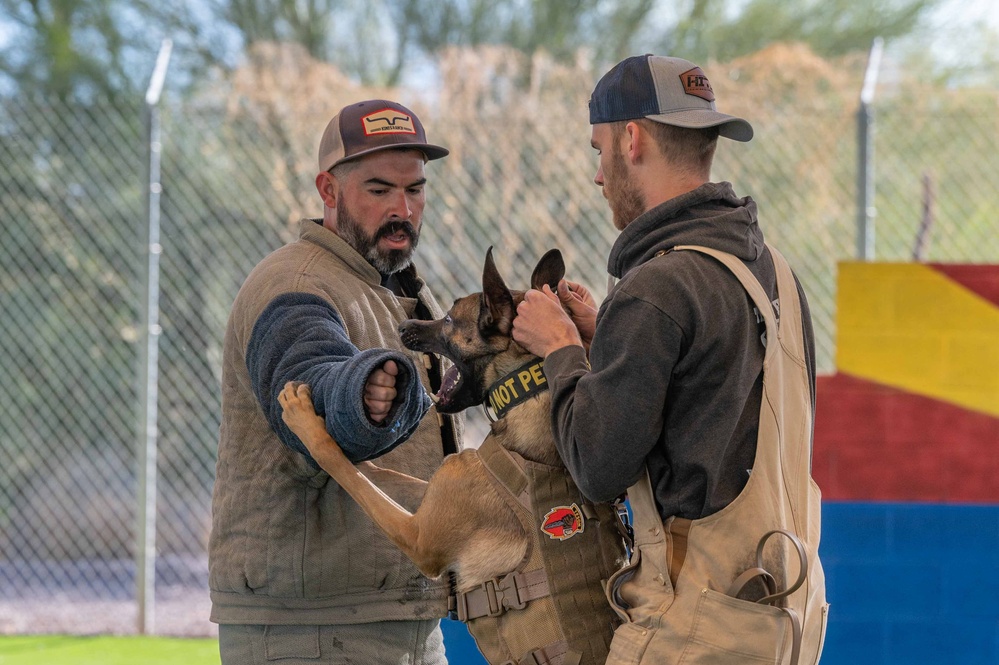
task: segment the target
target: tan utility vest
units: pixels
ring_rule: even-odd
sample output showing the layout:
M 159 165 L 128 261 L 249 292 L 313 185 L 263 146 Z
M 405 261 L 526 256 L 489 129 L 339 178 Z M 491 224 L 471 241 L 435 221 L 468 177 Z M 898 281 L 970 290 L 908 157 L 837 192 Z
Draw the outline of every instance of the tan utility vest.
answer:
M 503 448 L 491 434 L 477 450 L 495 485 L 530 536 L 529 550 L 516 570 L 466 593 L 456 594 L 457 617 L 466 623 L 482 654 L 492 665 L 603 665 L 618 620 L 607 603 L 603 588 L 625 557 L 619 518 L 613 505 L 586 503 L 565 467 L 550 466 L 530 461 Z
M 734 256 L 703 247 L 679 246 L 675 250 L 693 250 L 708 254 L 727 266 L 747 290 L 766 321 L 767 343 L 763 367 L 763 394 L 756 456 L 748 483 L 738 497 L 721 511 L 696 521 L 671 518 L 664 524 L 658 513 L 647 472 L 628 492 L 634 516 L 635 544 L 631 562 L 608 584 L 608 599 L 625 622 L 616 630 L 607 665 L 664 665 L 678 663 L 760 663 L 791 664 L 795 645 L 800 646 L 800 664 L 816 663 L 820 658 L 828 613 L 823 572 L 818 556 L 820 533 L 820 492 L 810 475 L 811 399 L 803 348 L 800 304 L 793 276 L 783 256 L 770 247 L 776 271 L 781 314 L 778 326 L 767 294 L 745 265 Z M 767 603 L 747 601 L 743 581 L 772 575 L 771 588 L 758 597 L 793 588 L 800 575 L 799 552 L 792 539 L 772 530 L 784 530 L 796 536 L 808 561 L 801 586 L 788 596 Z M 795 618 L 800 625 L 800 640 L 796 639 Z
M 435 319 L 445 314 L 422 283 L 418 298 L 400 298 L 380 286 L 381 275 L 344 240 L 312 219 L 300 221 L 300 239 L 275 251 L 252 269 L 235 300 L 226 329 L 223 351 L 222 396 L 223 406 L 213 504 L 213 524 L 209 547 L 209 581 L 212 603 L 211 621 L 228 624 L 288 624 L 313 625 L 441 618 L 447 610 L 447 583 L 428 580 L 327 473 L 309 466 L 305 457 L 283 445 L 270 427 L 252 389 L 245 358 L 252 331 L 262 311 L 281 293 L 309 293 L 326 300 L 341 316 L 351 342 L 360 349 L 385 348 L 411 354 L 402 344 L 397 328 L 404 319 L 415 317 L 418 301 L 424 304 Z M 439 416 L 433 408 L 406 442 L 378 459 L 379 466 L 428 480 L 445 457 Z M 381 488 L 410 510 L 417 509 L 423 497 L 403 484 Z M 425 363 L 413 356 L 425 390 L 431 386 Z M 461 417 L 452 418 L 456 440 L 461 441 Z

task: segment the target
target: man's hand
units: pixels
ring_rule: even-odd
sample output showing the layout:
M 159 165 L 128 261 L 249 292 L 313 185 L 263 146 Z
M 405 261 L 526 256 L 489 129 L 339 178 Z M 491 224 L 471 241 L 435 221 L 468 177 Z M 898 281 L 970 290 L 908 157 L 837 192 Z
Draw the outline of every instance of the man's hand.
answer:
M 396 384 L 396 378 L 399 371 L 395 360 L 387 360 L 381 367 L 374 370 L 370 375 L 365 385 L 363 400 L 368 417 L 377 424 L 382 422 L 386 418 L 397 395 Z
M 557 294 L 562 304 L 568 312 L 579 333 L 583 346 L 588 352 L 595 331 L 597 308 L 594 298 L 586 288 L 579 284 L 562 279 L 559 283 Z
M 518 305 L 517 314 L 513 322 L 513 338 L 528 351 L 542 358 L 546 358 L 551 352 L 569 345 L 583 346 L 577 327 L 563 309 L 558 296 L 546 285 L 540 290 L 532 289 L 526 292 L 523 301 Z M 579 305 L 583 306 L 581 296 Z

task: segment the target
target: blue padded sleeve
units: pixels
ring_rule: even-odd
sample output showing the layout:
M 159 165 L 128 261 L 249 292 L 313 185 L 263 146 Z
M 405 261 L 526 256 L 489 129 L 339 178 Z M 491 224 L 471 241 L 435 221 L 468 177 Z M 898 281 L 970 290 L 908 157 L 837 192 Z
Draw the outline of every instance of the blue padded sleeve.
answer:
M 327 430 L 354 463 L 378 457 L 404 442 L 413 432 L 431 405 L 412 360 L 401 352 L 385 349 L 360 350 L 351 343 L 340 316 L 330 304 L 318 296 L 305 293 L 288 293 L 279 296 L 269 303 L 255 323 L 247 349 L 246 362 L 253 390 L 271 427 L 285 445 L 304 455 L 314 467 L 318 468 L 304 445 L 283 423 L 278 396 L 287 381 L 299 381 L 309 384 L 316 413 L 325 419 Z M 364 385 L 371 373 L 390 359 L 395 360 L 399 368 L 396 387 L 398 395 L 386 419 L 380 424 L 373 423 L 365 413 L 363 402 Z

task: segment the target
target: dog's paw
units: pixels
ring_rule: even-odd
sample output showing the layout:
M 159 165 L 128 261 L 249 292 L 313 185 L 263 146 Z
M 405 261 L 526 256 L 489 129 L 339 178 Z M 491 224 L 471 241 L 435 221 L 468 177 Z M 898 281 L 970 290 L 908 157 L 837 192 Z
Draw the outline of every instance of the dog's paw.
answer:
M 317 418 L 311 397 L 311 390 L 307 384 L 300 382 L 288 382 L 278 396 L 278 400 L 282 407 L 282 419 L 294 432 L 306 418 Z

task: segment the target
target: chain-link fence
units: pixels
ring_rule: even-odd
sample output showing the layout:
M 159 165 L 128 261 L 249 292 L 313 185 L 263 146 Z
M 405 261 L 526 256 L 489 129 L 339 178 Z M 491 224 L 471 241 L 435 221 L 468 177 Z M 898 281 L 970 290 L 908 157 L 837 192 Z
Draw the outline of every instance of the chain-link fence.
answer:
M 0 632 L 133 632 L 136 628 L 136 544 L 139 453 L 147 434 L 140 426 L 147 258 L 147 178 L 146 109 L 138 104 L 71 105 L 8 99 L 0 112 L 0 371 L 0 625 Z M 270 107 L 244 101 L 232 107 L 187 102 L 162 108 L 162 136 L 156 525 L 156 633 L 209 635 L 206 548 L 219 412 L 220 346 L 229 306 L 245 274 L 268 252 L 293 238 L 296 219 L 321 213 L 313 187 L 313 142 L 336 104 L 327 102 L 309 121 L 292 126 Z M 418 257 L 420 269 L 444 301 L 477 288 L 486 247 L 493 245 L 499 267 L 515 288 L 547 248 L 562 248 L 572 277 L 605 294 L 605 259 L 616 235 L 599 190 L 591 181 L 597 161 L 588 144 L 585 99 L 592 77 L 575 82 L 559 108 L 540 95 L 509 93 L 511 103 L 440 104 L 421 111 L 432 138 L 452 148 L 450 158 L 429 164 L 428 208 Z M 819 370 L 833 370 L 835 265 L 856 255 L 857 150 L 854 108 L 797 101 L 749 114 L 757 135 L 749 145 L 721 143 L 713 175 L 758 200 L 764 233 L 789 256 L 809 297 L 816 327 Z M 999 237 L 994 220 L 999 212 L 999 117 L 994 104 L 959 108 L 898 98 L 877 108 L 875 158 L 878 259 L 909 260 L 919 237 L 926 260 L 993 262 L 999 260 Z

